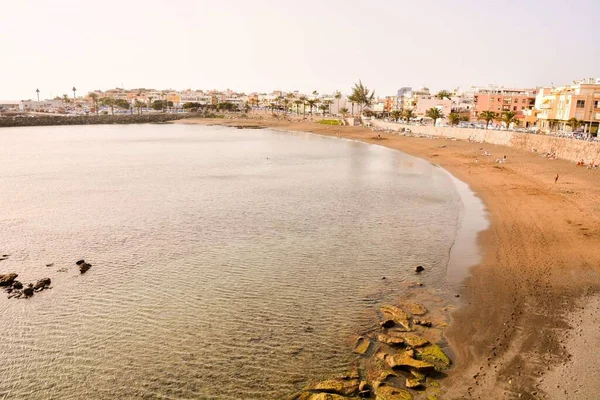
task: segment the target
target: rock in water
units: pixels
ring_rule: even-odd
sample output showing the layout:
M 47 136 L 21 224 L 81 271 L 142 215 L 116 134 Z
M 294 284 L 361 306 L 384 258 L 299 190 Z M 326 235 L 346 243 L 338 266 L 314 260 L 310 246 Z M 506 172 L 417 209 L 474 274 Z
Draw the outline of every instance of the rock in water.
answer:
M 29 286 L 28 287 L 23 289 L 23 294 L 27 297 L 29 297 L 33 295 L 34 293 L 34 289 L 33 284 L 29 284 Z
M 416 267 L 415 270 L 416 273 L 420 273 L 420 272 L 424 271 L 424 267 L 419 265 L 419 266 Z
M 369 339 L 361 336 L 357 340 L 354 348 L 354 352 L 358 354 L 364 355 L 369 350 L 370 344 L 371 343 Z
M 79 261 L 83 261 L 81 263 L 77 264 L 82 275 L 84 273 L 92 267 L 92 265 L 82 260 Z
M 51 279 L 49 278 L 44 278 L 39 280 L 38 280 L 34 286 L 34 290 L 36 291 L 40 291 L 45 289 L 49 287 L 51 283 Z
M 11 286 L 18 275 L 19 274 L 13 273 L 9 273 L 7 274 L 0 274 L 0 286 Z

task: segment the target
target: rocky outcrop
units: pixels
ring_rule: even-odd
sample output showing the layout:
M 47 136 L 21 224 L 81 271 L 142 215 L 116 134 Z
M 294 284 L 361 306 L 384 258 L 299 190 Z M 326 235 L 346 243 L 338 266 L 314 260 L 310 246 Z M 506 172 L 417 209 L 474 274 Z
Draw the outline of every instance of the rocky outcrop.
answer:
M 0 286 L 11 286 L 16 278 L 18 277 L 18 274 L 14 273 L 9 273 L 5 274 L 0 274 Z
M 407 353 L 403 352 L 403 353 L 396 354 L 386 357 L 387 363 L 393 368 L 405 368 L 409 370 L 414 370 L 427 373 L 435 370 L 435 366 L 428 362 L 417 360 L 413 358 Z
M 49 287 L 51 283 L 51 279 L 49 278 L 45 278 L 38 280 L 34 286 L 34 290 L 37 292 L 49 288 Z
M 192 117 L 200 116 L 196 114 L 182 114 L 152 113 L 154 114 L 130 115 L 98 115 L 76 116 L 40 115 L 32 116 L 28 115 L 6 116 L 0 117 L 0 127 L 44 126 L 61 125 L 86 125 L 109 124 L 131 124 L 154 123 L 162 123 Z
M 357 340 L 354 348 L 354 352 L 362 355 L 366 353 L 369 349 L 371 341 L 367 338 L 360 336 Z
M 405 330 L 410 331 L 411 329 L 409 318 L 411 317 L 405 312 L 401 309 L 395 306 L 391 305 L 384 305 L 380 307 L 380 311 L 386 321 L 391 319 L 395 324 L 399 325 L 405 329 Z
M 383 385 L 376 388 L 375 390 L 376 400 L 412 400 L 413 398 L 412 394 L 405 390 Z
M 321 392 L 341 395 L 344 396 L 350 396 L 354 395 L 358 393 L 359 383 L 358 379 L 330 379 L 332 380 L 327 380 L 316 383 L 308 387 L 308 391 Z

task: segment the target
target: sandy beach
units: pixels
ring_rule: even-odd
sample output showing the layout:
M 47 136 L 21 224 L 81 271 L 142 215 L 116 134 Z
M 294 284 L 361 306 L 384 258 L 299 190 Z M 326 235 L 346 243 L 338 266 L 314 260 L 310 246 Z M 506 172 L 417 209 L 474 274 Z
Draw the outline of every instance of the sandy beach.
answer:
M 600 246 L 598 218 L 600 214 L 600 171 L 587 169 L 566 161 L 543 158 L 539 155 L 506 147 L 472 142 L 402 136 L 390 133 L 372 132 L 369 128 L 328 126 L 307 122 L 294 122 L 279 120 L 188 119 L 176 123 L 264 127 L 342 137 L 393 148 L 428 160 L 439 165 L 467 184 L 484 201 L 489 213 L 491 227 L 479 236 L 483 256 L 482 263 L 471 270 L 470 275 L 458 290 L 460 307 L 452 314 L 452 324 L 445 333 L 456 355 L 455 366 L 444 383 L 446 392 L 443 398 L 456 399 L 596 399 L 600 388 L 600 365 L 594 356 L 600 343 L 598 300 L 600 293 Z M 503 165 L 493 162 L 504 155 L 507 160 Z M 490 157 L 481 156 L 484 151 L 491 153 Z

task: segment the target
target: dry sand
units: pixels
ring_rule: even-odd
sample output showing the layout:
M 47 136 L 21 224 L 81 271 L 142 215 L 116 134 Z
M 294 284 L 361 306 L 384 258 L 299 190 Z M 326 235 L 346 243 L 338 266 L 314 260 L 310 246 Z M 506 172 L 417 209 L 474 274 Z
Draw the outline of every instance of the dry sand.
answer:
M 261 126 L 343 137 L 393 148 L 431 161 L 445 168 L 459 179 L 469 184 L 488 207 L 492 227 L 479 236 L 484 255 L 482 263 L 471 270 L 460 293 L 462 305 L 452 315 L 453 321 L 446 334 L 456 354 L 456 366 L 443 383 L 448 392 L 442 397 L 449 399 L 600 399 L 599 361 L 600 329 L 597 315 L 600 286 L 600 170 L 589 170 L 562 160 L 550 160 L 539 155 L 506 147 L 470 142 L 400 136 L 359 127 L 326 126 L 313 123 L 270 120 L 212 120 L 201 119 L 179 121 L 185 123 Z M 493 161 L 504 156 L 508 157 L 506 164 L 498 164 Z M 482 157 L 483 150 L 492 153 L 491 157 Z M 555 174 L 559 174 L 558 183 L 554 183 Z

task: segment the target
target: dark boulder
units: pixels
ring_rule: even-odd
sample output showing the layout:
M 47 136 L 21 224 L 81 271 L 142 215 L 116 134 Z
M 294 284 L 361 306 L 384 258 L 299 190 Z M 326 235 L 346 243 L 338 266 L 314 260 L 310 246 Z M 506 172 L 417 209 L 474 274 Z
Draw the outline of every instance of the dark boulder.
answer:
M 28 287 L 23 289 L 23 295 L 26 295 L 24 296 L 29 297 L 33 295 L 34 293 L 34 289 L 33 284 L 29 284 L 29 286 Z
M 85 263 L 85 262 L 82 258 L 80 261 L 79 259 L 76 263 L 77 266 L 78 264 L 78 266 Z
M 419 265 L 419 266 L 416 267 L 415 270 L 416 273 L 420 273 L 420 272 L 424 271 L 424 267 Z
M 79 265 L 79 269 L 81 274 L 82 274 L 89 270 L 92 266 L 91 264 L 84 262 L 80 264 Z
M 12 288 L 15 289 L 21 289 L 23 288 L 23 284 L 19 281 L 15 280 L 12 285 Z
M 7 274 L 0 274 L 0 286 L 11 286 L 18 275 L 19 274 L 13 273 L 9 273 Z
M 45 289 L 49 287 L 51 283 L 51 279 L 49 278 L 44 278 L 39 280 L 38 280 L 34 286 L 34 290 L 36 291 L 40 291 Z

